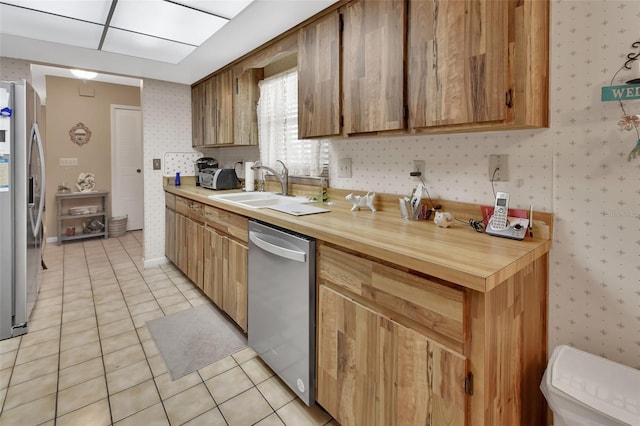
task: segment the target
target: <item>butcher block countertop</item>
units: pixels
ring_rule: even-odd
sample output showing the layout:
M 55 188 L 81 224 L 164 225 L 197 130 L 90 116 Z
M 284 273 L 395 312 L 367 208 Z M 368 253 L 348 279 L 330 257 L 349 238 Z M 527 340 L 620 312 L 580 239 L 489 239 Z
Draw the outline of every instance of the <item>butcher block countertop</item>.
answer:
M 534 229 L 534 237 L 527 237 L 521 241 L 495 237 L 474 231 L 469 225 L 456 221 L 451 228 L 439 228 L 431 221 L 410 221 L 401 219 L 399 208 L 390 203 L 374 213 L 366 209 L 350 211 L 352 204 L 341 196 L 334 196 L 330 190 L 329 195 L 334 205 L 315 203 L 309 205 L 327 207 L 331 212 L 301 216 L 290 215 L 266 208 L 258 209 L 247 208 L 227 202 L 207 198 L 211 195 L 240 191 L 214 191 L 192 185 L 175 186 L 171 184 L 165 184 L 164 188 L 166 192 L 301 233 L 332 244 L 412 270 L 448 281 L 476 291 L 487 292 L 549 251 L 552 242 Z M 456 217 L 467 222 L 472 217 L 478 220 L 481 216 L 478 207 L 478 214 L 464 216 L 454 213 Z M 550 214 L 538 214 L 534 212 L 534 218 L 551 218 Z M 442 201 L 445 210 L 449 211 L 446 201 Z

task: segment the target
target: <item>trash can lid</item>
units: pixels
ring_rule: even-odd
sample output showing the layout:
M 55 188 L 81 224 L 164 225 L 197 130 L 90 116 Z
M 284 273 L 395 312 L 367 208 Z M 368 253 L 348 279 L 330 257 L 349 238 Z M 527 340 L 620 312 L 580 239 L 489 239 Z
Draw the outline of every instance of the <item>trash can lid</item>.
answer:
M 551 373 L 551 385 L 585 405 L 594 409 L 614 419 L 630 425 L 640 425 L 640 370 L 635 369 L 562 344 L 555 349 L 550 361 Z

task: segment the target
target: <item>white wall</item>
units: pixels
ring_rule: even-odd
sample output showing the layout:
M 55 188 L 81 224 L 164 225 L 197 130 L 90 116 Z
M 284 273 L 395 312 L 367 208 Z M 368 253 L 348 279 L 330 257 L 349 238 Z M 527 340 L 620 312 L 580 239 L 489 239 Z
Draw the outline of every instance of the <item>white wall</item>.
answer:
M 191 139 L 191 90 L 189 85 L 172 83 L 150 79 L 143 79 L 142 96 L 144 154 L 144 252 L 145 266 L 165 262 L 164 249 L 164 223 L 165 200 L 162 184 L 163 170 L 153 171 L 152 166 L 152 159 L 157 158 L 164 160 L 164 152 L 192 152 Z
M 543 130 L 430 136 L 414 136 L 332 141 L 331 159 L 350 157 L 353 162 L 353 179 L 338 179 L 335 167 L 329 180 L 331 186 L 391 193 L 408 193 L 415 184 L 408 175 L 413 159 L 426 160 L 428 186 L 432 196 L 475 203 L 492 204 L 493 195 L 488 178 L 488 154 L 509 154 L 510 182 L 496 184 L 496 189 L 510 192 L 512 205 L 527 208 L 531 202 L 536 210 L 552 211 L 556 218 L 554 241 L 550 257 L 549 341 L 551 350 L 558 344 L 568 344 L 640 369 L 640 157 L 630 162 L 626 159 L 637 139 L 636 132 L 621 131 L 617 123 L 623 114 L 617 102 L 600 102 L 600 87 L 609 85 L 614 74 L 624 63 L 626 55 L 634 51 L 630 44 L 639 40 L 640 1 L 584 1 L 563 0 L 551 2 L 551 56 L 550 99 L 551 127 Z M 628 114 L 640 114 L 640 100 L 624 102 Z

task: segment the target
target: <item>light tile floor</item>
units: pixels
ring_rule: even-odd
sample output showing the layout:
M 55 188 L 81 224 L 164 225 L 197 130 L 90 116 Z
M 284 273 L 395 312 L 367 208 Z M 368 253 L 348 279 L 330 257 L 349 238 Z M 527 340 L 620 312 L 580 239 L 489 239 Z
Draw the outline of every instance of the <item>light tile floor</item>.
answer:
M 249 348 L 172 382 L 145 324 L 149 320 L 205 303 L 211 302 L 171 264 L 144 269 L 142 259 L 142 232 L 131 232 L 120 238 L 98 239 L 69 243 L 62 246 L 47 244 L 45 251 L 45 261 L 49 269 L 43 272 L 43 282 L 29 325 L 29 333 L 23 336 L 0 341 L 0 426 L 52 425 L 232 425 L 289 425 L 294 426 L 337 424 L 319 406 L 307 408 Z

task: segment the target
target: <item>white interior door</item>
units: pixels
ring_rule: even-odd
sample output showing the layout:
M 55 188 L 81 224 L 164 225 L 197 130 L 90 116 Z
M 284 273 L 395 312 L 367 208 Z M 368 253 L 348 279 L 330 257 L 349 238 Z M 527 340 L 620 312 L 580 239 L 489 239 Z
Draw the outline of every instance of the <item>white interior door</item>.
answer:
M 128 215 L 127 230 L 138 230 L 143 228 L 143 155 L 142 132 L 142 120 L 140 108 L 127 106 L 111 105 L 112 137 L 112 217 Z

